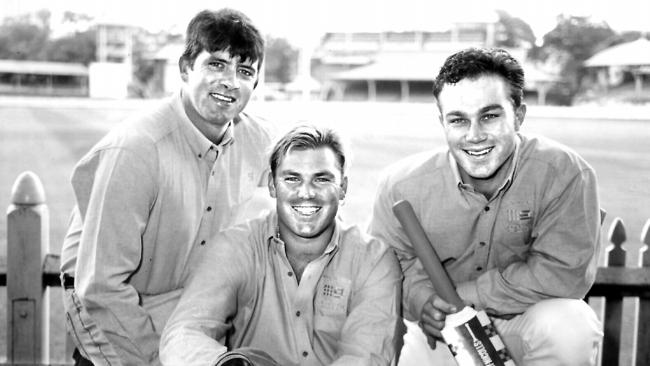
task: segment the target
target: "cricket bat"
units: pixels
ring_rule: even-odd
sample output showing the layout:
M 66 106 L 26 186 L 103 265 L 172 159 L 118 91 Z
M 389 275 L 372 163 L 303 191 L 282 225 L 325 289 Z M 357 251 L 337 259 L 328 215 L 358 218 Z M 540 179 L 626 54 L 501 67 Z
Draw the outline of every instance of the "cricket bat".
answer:
M 416 216 L 411 204 L 407 201 L 401 200 L 394 204 L 393 211 L 402 226 L 412 245 L 418 258 L 421 262 L 439 296 L 447 302 L 454 305 L 461 310 L 456 313 L 447 315 L 444 327 L 441 332 L 444 339 L 458 364 L 462 366 L 516 366 L 487 315 L 484 311 L 477 311 L 463 303 L 454 286 Z

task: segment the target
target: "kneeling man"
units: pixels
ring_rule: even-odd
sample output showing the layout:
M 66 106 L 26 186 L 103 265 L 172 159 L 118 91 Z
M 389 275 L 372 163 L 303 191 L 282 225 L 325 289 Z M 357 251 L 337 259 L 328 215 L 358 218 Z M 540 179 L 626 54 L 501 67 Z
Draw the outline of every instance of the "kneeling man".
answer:
M 161 359 L 165 365 L 213 365 L 235 353 L 268 355 L 266 364 L 301 365 L 388 365 L 394 357 L 397 339 L 400 308 L 401 269 L 393 253 L 386 245 L 363 235 L 358 228 L 344 225 L 337 217 L 338 208 L 346 193 L 347 185 L 345 153 L 340 140 L 333 130 L 302 126 L 292 130 L 275 145 L 270 158 L 271 172 L 267 181 L 271 197 L 276 198 L 276 210 L 264 216 L 224 231 L 207 245 L 194 253 L 196 266 L 192 268 L 182 297 L 163 333 L 161 340 Z

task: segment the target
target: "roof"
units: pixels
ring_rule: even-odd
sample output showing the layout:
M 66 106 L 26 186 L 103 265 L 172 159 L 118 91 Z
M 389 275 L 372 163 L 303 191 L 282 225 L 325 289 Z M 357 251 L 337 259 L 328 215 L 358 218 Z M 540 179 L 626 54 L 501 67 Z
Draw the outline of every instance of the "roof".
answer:
M 621 44 L 611 47 L 597 53 L 589 59 L 585 61 L 584 66 L 589 67 L 625 66 L 645 66 L 650 65 L 650 40 L 645 38 L 641 38 L 634 41 Z
M 415 52 L 405 52 L 385 53 L 376 55 L 374 62 L 367 65 L 344 71 L 333 74 L 328 78 L 331 80 L 347 81 L 370 80 L 396 80 L 419 81 L 432 81 L 436 76 L 447 57 L 453 53 L 447 50 L 445 51 Z M 554 82 L 559 80 L 558 76 L 543 70 L 537 66 L 524 60 L 522 63 L 525 73 L 526 84 L 531 86 L 540 82 Z
M 78 63 L 47 62 L 37 61 L 11 60 L 0 60 L 0 72 L 5 73 L 30 74 L 49 75 L 60 75 L 83 76 L 88 76 L 88 69 L 85 65 Z
M 331 75 L 330 79 L 335 80 L 398 80 L 421 81 L 431 81 L 435 76 L 450 53 L 448 52 L 396 52 L 394 53 L 381 53 L 376 55 L 373 62 L 367 65 L 344 71 Z

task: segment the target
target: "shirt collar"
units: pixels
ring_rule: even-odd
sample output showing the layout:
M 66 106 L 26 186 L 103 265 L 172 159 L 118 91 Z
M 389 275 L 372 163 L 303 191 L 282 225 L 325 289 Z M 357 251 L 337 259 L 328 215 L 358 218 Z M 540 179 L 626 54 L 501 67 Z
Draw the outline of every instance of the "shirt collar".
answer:
M 277 214 L 274 210 L 269 216 L 269 220 L 267 220 L 267 232 L 266 236 L 269 242 L 284 247 L 285 243 L 280 237 L 279 232 L 279 228 L 278 223 Z M 333 233 L 331 238 L 322 255 L 333 253 L 339 248 L 341 237 L 340 228 L 341 224 L 338 217 L 335 220 L 335 224 Z
M 515 150 L 513 154 L 513 161 L 509 168 L 506 180 L 503 183 L 497 190 L 497 192 L 507 187 L 511 182 L 515 173 L 518 163 L 520 159 L 520 153 L 521 137 L 518 132 L 515 137 Z M 458 187 L 468 187 L 469 185 L 463 182 L 460 174 L 458 165 L 450 150 L 447 152 L 448 160 L 452 173 L 452 175 Z
M 173 96 L 173 102 L 172 106 L 178 115 L 180 121 L 179 126 L 190 143 L 190 147 L 197 158 L 206 158 L 209 154 L 210 150 L 229 145 L 233 143 L 235 135 L 233 121 L 229 122 L 224 133 L 224 135 L 220 144 L 216 145 L 200 132 L 196 126 L 192 122 L 186 114 L 182 101 L 182 91 L 180 91 Z M 235 119 L 239 120 L 239 116 Z

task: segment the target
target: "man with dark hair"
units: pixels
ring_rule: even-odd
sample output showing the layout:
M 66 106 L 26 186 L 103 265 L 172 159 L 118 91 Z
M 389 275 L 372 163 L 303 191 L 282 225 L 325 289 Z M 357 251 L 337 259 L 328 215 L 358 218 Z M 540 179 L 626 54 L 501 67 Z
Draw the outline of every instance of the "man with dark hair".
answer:
M 434 82 L 434 93 L 448 147 L 439 151 L 423 153 L 400 162 L 388 169 L 379 185 L 369 232 L 394 248 L 404 273 L 403 307 L 408 329 L 400 365 L 419 364 L 428 351 L 421 332 L 413 322 L 418 322 L 432 349 L 440 338 L 446 315 L 458 310 L 440 298 L 432 287 L 406 235 L 391 211 L 392 204 L 400 200 L 409 200 L 465 304 L 487 312 L 518 365 L 589 365 L 594 363 L 602 333 L 596 315 L 582 299 L 594 281 L 599 243 L 600 217 L 595 172 L 585 161 L 569 148 L 542 137 L 525 135 L 519 131 L 526 112 L 526 105 L 522 103 L 524 75 L 521 65 L 505 51 L 497 49 L 467 49 L 447 58 Z
M 62 251 L 61 269 L 68 330 L 77 346 L 75 357 L 77 364 L 114 365 L 159 365 L 158 353 L 159 336 L 180 295 L 183 278 L 191 251 L 205 244 L 208 237 L 244 219 L 246 208 L 258 186 L 263 186 L 266 173 L 266 150 L 272 140 L 266 127 L 259 121 L 243 113 L 257 82 L 263 55 L 264 43 L 262 35 L 245 15 L 231 9 L 199 12 L 188 25 L 185 51 L 179 61 L 182 83 L 181 91 L 151 111 L 131 119 L 109 133 L 80 160 L 72 173 L 75 207 Z
M 399 316 L 401 274 L 397 260 L 388 246 L 361 233 L 358 228 L 344 225 L 337 217 L 339 201 L 344 199 L 348 181 L 345 175 L 345 154 L 338 136 L 330 130 L 301 125 L 292 130 L 275 145 L 270 159 L 271 171 L 268 178 L 270 196 L 276 199 L 276 210 L 265 216 L 231 228 L 221 233 L 192 255 L 196 262 L 180 301 L 163 332 L 161 340 L 161 359 L 164 365 L 216 365 L 235 356 L 252 360 L 254 365 L 389 365 L 395 353 Z

